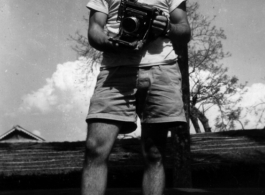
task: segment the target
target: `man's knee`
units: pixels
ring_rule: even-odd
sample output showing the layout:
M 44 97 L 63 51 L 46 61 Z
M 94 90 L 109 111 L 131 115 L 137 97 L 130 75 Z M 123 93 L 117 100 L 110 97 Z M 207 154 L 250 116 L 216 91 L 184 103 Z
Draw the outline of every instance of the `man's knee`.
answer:
M 110 147 L 108 143 L 99 143 L 101 142 L 94 138 L 89 138 L 86 140 L 85 153 L 85 164 L 91 164 L 89 163 L 100 164 L 106 162 L 107 159 L 109 155 Z
M 87 137 L 85 145 L 85 162 L 90 161 L 99 163 L 102 162 L 106 161 L 112 146 L 112 142 L 111 138 L 109 139 L 104 138 L 106 137 L 101 137 L 100 134 L 91 134 Z
M 101 156 L 104 154 L 104 146 L 101 145 L 103 144 L 99 144 L 99 141 L 95 138 L 87 138 L 85 147 L 86 151 L 86 155 L 90 157 L 94 157 Z
M 94 159 L 102 160 L 106 160 L 112 147 L 121 126 L 119 123 L 106 120 L 92 120 L 88 125 L 88 134 L 86 142 L 86 157 L 90 160 L 96 160 Z
M 162 156 L 162 155 L 158 149 L 158 148 L 154 146 L 150 148 L 149 151 L 148 150 L 145 156 L 145 158 L 148 164 L 161 164 L 163 159 Z
M 162 163 L 163 159 L 163 155 L 160 147 L 160 149 L 155 145 L 151 139 L 146 139 L 148 140 L 145 140 L 143 151 L 143 155 L 146 163 L 149 165 L 158 165 Z

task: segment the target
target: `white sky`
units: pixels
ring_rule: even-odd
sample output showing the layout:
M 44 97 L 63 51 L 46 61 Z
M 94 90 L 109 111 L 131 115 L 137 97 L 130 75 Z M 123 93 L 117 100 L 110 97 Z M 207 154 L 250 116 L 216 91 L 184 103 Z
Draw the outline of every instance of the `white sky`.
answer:
M 77 54 L 70 48 L 73 43 L 67 40 L 69 35 L 73 35 L 79 29 L 81 33 L 86 34 L 87 25 L 81 18 L 89 13 L 85 6 L 88 0 L 4 0 L 0 0 L 0 94 L 0 135 L 11 129 L 13 125 L 19 125 L 31 131 L 37 132 L 45 139 L 49 141 L 78 140 L 84 140 L 86 132 L 85 118 L 89 102 L 85 97 L 89 94 L 92 88 L 84 85 L 80 79 L 80 68 L 84 67 L 84 63 L 77 60 Z M 263 96 L 265 83 L 264 76 L 265 69 L 263 57 L 265 41 L 265 0 L 199 0 L 201 12 L 208 16 L 217 15 L 215 25 L 224 29 L 228 39 L 224 42 L 224 49 L 232 53 L 232 57 L 224 60 L 223 64 L 229 68 L 229 74 L 238 76 L 242 83 L 248 80 L 250 88 L 258 91 L 260 100 Z M 78 86 L 88 87 L 83 92 Z M 251 97 L 253 91 L 247 98 L 257 98 L 257 95 Z

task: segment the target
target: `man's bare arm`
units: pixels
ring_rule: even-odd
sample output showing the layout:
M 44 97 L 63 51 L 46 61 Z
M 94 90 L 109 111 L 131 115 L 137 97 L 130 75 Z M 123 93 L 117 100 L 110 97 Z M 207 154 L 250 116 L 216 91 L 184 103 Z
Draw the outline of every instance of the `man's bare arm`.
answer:
M 188 43 L 190 39 L 190 27 L 187 18 L 185 7 L 185 2 L 183 2 L 174 10 L 170 13 L 170 27 L 168 35 L 174 45 L 178 44 L 181 45 Z M 153 32 L 158 35 L 163 35 L 167 29 L 167 18 L 164 16 L 157 16 L 153 24 Z
M 171 25 L 169 33 L 169 37 L 171 40 L 173 44 L 182 44 L 180 45 L 187 44 L 190 40 L 191 36 L 191 32 L 187 17 L 186 11 L 184 5 L 185 5 L 183 2 L 182 4 L 170 13 L 170 23 Z
M 91 10 L 90 13 L 89 23 L 88 36 L 89 42 L 91 46 L 100 51 L 112 51 L 116 49 L 117 49 L 117 47 L 113 42 L 109 41 L 109 38 L 104 31 L 104 28 L 107 20 L 107 16 L 105 13 L 99 12 L 95 10 Z

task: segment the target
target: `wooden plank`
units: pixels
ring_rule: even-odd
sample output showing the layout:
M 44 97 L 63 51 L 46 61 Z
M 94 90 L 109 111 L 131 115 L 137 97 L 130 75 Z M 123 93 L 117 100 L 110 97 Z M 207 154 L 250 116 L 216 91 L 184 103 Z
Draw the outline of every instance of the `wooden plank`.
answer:
M 180 188 L 176 189 L 166 189 L 165 191 L 165 195 L 186 195 L 191 194 L 210 195 L 264 195 L 265 193 L 265 189 L 249 189 L 245 188 L 241 189 L 191 189 Z M 55 189 L 53 190 L 33 190 L 7 191 L 3 191 L 2 190 L 1 195 L 74 195 L 79 195 L 80 193 L 80 189 Z M 106 193 L 106 195 L 141 195 L 141 190 L 137 189 L 108 189 Z
M 209 186 L 220 187 L 223 185 L 228 187 L 261 187 L 265 182 L 265 131 L 254 130 L 252 131 L 245 131 L 199 134 L 191 135 L 191 160 L 192 176 L 195 187 L 205 187 Z M 63 142 L 61 143 L 28 143 L 0 144 L 0 182 L 7 186 L 12 187 L 16 186 L 20 188 L 31 185 L 38 186 L 41 182 L 46 186 L 45 182 L 55 186 L 62 185 L 66 186 L 70 184 L 74 186 L 79 185 L 78 180 L 74 181 L 73 174 L 80 179 L 80 173 L 82 168 L 84 155 L 84 142 Z M 125 186 L 130 186 L 130 183 L 136 182 L 133 187 L 140 185 L 141 177 L 141 173 L 143 169 L 143 162 L 141 156 L 141 149 L 138 139 L 129 139 L 127 140 L 117 140 L 116 144 L 110 157 L 109 168 L 110 166 L 110 186 L 114 185 L 118 182 L 127 182 Z M 171 143 L 169 143 L 167 148 L 166 161 L 166 170 L 171 174 L 173 165 Z M 136 173 L 137 179 L 132 179 Z M 70 182 L 64 185 L 65 180 Z M 172 182 L 170 176 L 168 183 Z
M 76 147 L 77 151 L 69 150 L 67 149 L 71 147 L 71 143 L 51 144 L 50 147 L 48 142 L 44 144 L 15 144 L 15 147 L 8 147 L 7 151 L 2 146 L 0 153 L 1 154 L 0 161 L 0 172 L 4 173 L 4 172 L 20 170 L 34 170 L 34 166 L 39 171 L 39 167 L 44 167 L 48 168 L 57 166 L 70 167 L 77 164 L 81 170 L 82 165 L 84 149 L 83 147 Z M 230 158 L 237 158 L 237 161 L 246 162 L 247 160 L 253 162 L 253 163 L 264 162 L 264 158 L 253 158 L 256 157 L 261 157 L 260 155 L 264 153 L 265 149 L 265 140 L 261 141 L 258 143 L 254 141 L 244 138 L 244 143 L 238 142 L 234 140 L 226 141 L 226 143 L 218 142 L 206 135 L 208 140 L 206 144 L 199 141 L 193 142 L 191 148 L 193 161 L 192 165 L 198 165 L 198 161 L 201 165 L 204 160 L 208 165 L 209 159 L 219 159 L 217 157 L 213 158 L 213 155 L 218 154 L 220 158 L 228 160 Z M 138 165 L 142 163 L 140 156 L 140 149 L 136 142 L 129 146 L 126 146 L 126 142 L 131 142 L 131 140 L 121 140 L 114 149 L 110 157 L 110 166 L 119 166 L 125 164 Z M 170 159 L 170 151 L 168 151 L 167 160 L 169 164 L 173 162 Z M 20 145 L 25 146 L 21 148 L 28 148 L 28 152 L 24 149 L 22 153 Z M 198 157 L 204 154 L 206 158 Z M 58 145 L 55 150 L 54 145 Z M 43 148 L 40 153 L 39 148 Z M 230 152 L 234 150 L 234 154 Z M 77 144 L 81 146 L 81 143 Z M 206 162 L 205 159 L 208 159 Z

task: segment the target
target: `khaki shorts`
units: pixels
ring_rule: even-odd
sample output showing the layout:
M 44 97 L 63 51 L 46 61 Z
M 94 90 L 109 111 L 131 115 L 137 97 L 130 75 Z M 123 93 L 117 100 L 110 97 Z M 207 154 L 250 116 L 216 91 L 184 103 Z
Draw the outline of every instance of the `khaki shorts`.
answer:
M 88 115 L 87 116 L 87 123 L 91 119 L 104 119 L 122 121 L 126 123 L 120 133 L 129 133 L 136 129 L 137 114 L 143 123 L 157 123 L 180 122 L 186 122 L 186 120 L 183 106 L 181 86 L 181 75 L 179 69 L 178 64 L 173 64 L 171 65 L 160 65 L 148 67 L 132 67 L 120 66 L 101 70 L 98 76 L 94 95 L 92 96 Z

